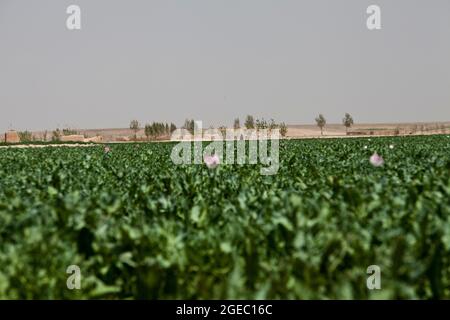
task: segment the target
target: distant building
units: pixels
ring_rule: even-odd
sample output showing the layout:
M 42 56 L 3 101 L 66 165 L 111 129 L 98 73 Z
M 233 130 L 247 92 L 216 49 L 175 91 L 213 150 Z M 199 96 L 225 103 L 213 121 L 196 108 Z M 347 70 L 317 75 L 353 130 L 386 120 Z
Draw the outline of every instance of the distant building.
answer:
M 13 130 L 11 130 L 5 133 L 5 142 L 8 143 L 20 143 L 20 138 L 17 132 Z

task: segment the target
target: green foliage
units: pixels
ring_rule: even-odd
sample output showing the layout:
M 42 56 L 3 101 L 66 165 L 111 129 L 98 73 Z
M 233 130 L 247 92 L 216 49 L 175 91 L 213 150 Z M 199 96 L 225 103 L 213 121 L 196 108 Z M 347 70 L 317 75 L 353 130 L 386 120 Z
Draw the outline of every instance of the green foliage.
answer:
M 171 123 L 170 126 L 170 134 L 172 134 L 177 128 L 175 124 Z
M 192 119 L 186 119 L 184 125 L 183 124 L 183 129 L 187 130 L 192 135 L 194 134 L 195 126 L 195 121 Z
M 144 129 L 145 135 L 146 135 L 148 139 L 153 136 L 153 126 L 149 125 L 151 124 L 146 124 Z
M 345 113 L 345 115 L 342 121 L 344 126 L 346 127 L 346 131 L 348 131 L 348 127 L 349 129 L 354 123 L 354 121 L 352 117 L 349 113 Z
M 129 128 L 134 131 L 134 140 L 137 140 L 137 133 L 140 129 L 140 124 L 138 120 L 132 120 L 130 123 Z
M 226 138 L 226 135 L 227 127 L 223 125 L 219 127 L 218 130 L 219 130 L 221 134 L 224 139 Z
M 174 143 L 113 145 L 107 154 L 100 146 L 82 148 L 0 149 L 0 298 L 38 298 L 45 299 L 68 298 L 141 298 L 230 299 L 391 298 L 450 298 L 450 139 L 444 136 L 423 136 L 362 139 L 280 140 L 280 168 L 276 176 L 260 176 L 260 165 L 221 165 L 213 171 L 201 165 L 174 165 L 169 158 Z M 366 287 L 367 267 L 374 264 L 381 266 L 382 290 L 369 291 Z M 81 290 L 68 290 L 66 269 L 70 264 L 81 267 Z M 367 160 L 375 150 L 385 158 L 385 165 L 376 169 Z
M 235 118 L 234 121 L 233 127 L 235 130 L 240 129 L 240 122 L 239 118 Z
M 138 120 L 133 120 L 130 122 L 130 126 L 129 126 L 131 130 L 138 131 L 140 129 L 140 125 Z
M 246 129 L 254 129 L 255 127 L 255 123 L 254 119 L 252 115 L 247 115 L 244 126 L 245 126 Z
M 175 127 L 174 131 L 176 128 L 172 123 L 170 128 L 168 123 L 164 123 L 154 122 L 151 125 L 146 123 L 144 131 L 148 139 L 151 138 L 155 139 L 162 136 L 166 136 L 170 135 L 173 131 L 169 131 L 172 130 L 170 129 Z
M 77 135 L 80 133 L 77 130 L 68 128 L 64 128 L 62 131 L 62 135 L 66 136 L 71 135 Z
M 315 119 L 317 125 L 321 130 L 321 135 L 323 135 L 323 128 L 324 128 L 326 124 L 326 120 L 324 116 L 322 114 L 318 114 L 320 115 Z
M 51 137 L 52 142 L 56 142 L 61 140 L 62 133 L 60 129 L 58 128 L 52 132 L 52 139 Z
M 288 129 L 287 128 L 286 124 L 283 122 L 281 123 L 280 123 L 279 127 L 281 136 L 284 137 L 286 137 Z
M 256 119 L 255 124 L 257 130 L 265 129 L 269 128 L 268 127 L 267 121 L 263 118 L 260 120 L 261 119 Z
M 281 126 L 277 124 L 274 120 L 275 119 L 271 119 L 269 123 L 268 122 L 268 127 L 270 131 L 274 130 L 280 127 Z
M 20 142 L 24 143 L 33 141 L 33 136 L 31 132 L 27 131 L 22 131 L 18 132 L 18 133 L 20 140 Z
M 277 124 L 274 119 L 270 119 L 269 123 L 264 118 L 260 119 L 256 119 L 255 124 L 256 129 L 259 131 L 259 130 L 268 129 L 269 133 L 276 129 L 279 129 L 282 136 L 283 137 L 285 137 L 287 133 L 287 128 L 284 122 Z

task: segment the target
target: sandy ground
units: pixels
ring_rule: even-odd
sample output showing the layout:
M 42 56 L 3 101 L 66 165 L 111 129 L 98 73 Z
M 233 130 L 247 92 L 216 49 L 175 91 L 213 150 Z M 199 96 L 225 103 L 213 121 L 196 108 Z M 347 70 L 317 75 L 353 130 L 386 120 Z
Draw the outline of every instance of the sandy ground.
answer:
M 399 135 L 403 136 L 408 135 L 444 134 L 450 133 L 450 122 L 442 122 L 440 123 L 407 123 L 385 124 L 358 124 L 351 127 L 347 132 L 345 126 L 338 124 L 331 124 L 326 126 L 323 131 L 323 137 L 340 137 L 363 136 L 394 136 Z M 295 125 L 293 126 L 289 126 L 287 136 L 291 138 L 309 138 L 320 137 L 322 136 L 319 128 L 314 125 Z
M 287 138 L 293 139 L 300 138 L 316 138 L 347 137 L 370 136 L 395 136 L 437 134 L 450 134 L 450 122 L 441 122 L 439 123 L 383 123 L 357 124 L 351 127 L 347 132 L 345 127 L 341 124 L 330 124 L 326 125 L 323 131 L 323 136 L 319 128 L 315 124 L 308 125 L 288 125 Z M 89 137 L 102 136 L 104 143 L 133 141 L 135 132 L 130 129 L 116 128 L 110 129 L 83 129 L 77 130 L 79 134 Z M 82 144 L 57 144 L 44 146 L 34 145 L 29 145 L 29 147 L 41 147 L 64 146 L 72 147 L 81 146 L 87 146 Z M 147 141 L 145 134 L 144 129 L 140 129 L 137 133 L 138 141 Z M 42 140 L 45 132 L 33 132 L 33 136 L 38 140 Z M 157 139 L 163 141 L 167 141 L 171 138 L 168 136 Z M 51 139 L 51 132 L 47 132 L 47 139 Z M 20 148 L 25 146 L 13 146 Z
M 397 135 L 432 134 L 450 133 L 450 122 L 442 122 L 440 123 L 410 123 L 388 124 L 358 124 L 349 129 L 349 134 L 347 134 L 346 129 L 342 124 L 331 124 L 326 126 L 323 131 L 322 136 L 320 130 L 316 125 L 288 125 L 287 138 L 307 138 L 330 137 L 362 136 Z M 133 138 L 135 133 L 129 129 L 102 129 L 100 130 L 82 130 L 81 133 L 89 136 L 102 135 L 105 141 L 110 142 L 124 137 Z M 137 132 L 138 139 L 145 140 L 145 131 L 142 129 Z M 169 137 L 162 137 L 161 140 L 169 140 Z

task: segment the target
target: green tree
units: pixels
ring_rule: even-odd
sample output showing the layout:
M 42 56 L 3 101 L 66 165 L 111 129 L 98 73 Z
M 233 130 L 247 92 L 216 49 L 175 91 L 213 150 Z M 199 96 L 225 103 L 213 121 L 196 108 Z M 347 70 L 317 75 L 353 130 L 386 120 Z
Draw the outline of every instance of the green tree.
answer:
M 285 123 L 283 122 L 279 125 L 280 129 L 280 133 L 282 137 L 285 137 L 287 134 L 287 127 Z
M 62 131 L 62 135 L 65 136 L 73 135 L 77 135 L 79 134 L 78 131 L 70 128 L 64 128 Z
M 150 139 L 150 138 L 153 134 L 153 126 L 149 124 L 146 124 L 145 127 L 144 132 L 145 130 L 145 134 L 148 140 Z
M 354 124 L 354 121 L 352 117 L 349 113 L 345 113 L 345 115 L 343 119 L 342 120 L 343 124 L 346 128 L 346 133 L 347 133 L 349 128 Z
M 171 123 L 170 126 L 170 134 L 172 134 L 177 128 L 175 124 Z
M 186 119 L 184 124 L 183 129 L 189 130 L 188 131 L 192 134 L 194 134 L 195 123 L 193 119 Z
M 137 140 L 137 132 L 138 132 L 140 128 L 140 124 L 139 124 L 138 120 L 132 120 L 130 123 L 130 129 L 134 131 L 134 139 Z
M 246 128 L 247 129 L 254 129 L 255 127 L 255 122 L 253 116 L 249 115 L 247 115 L 244 125 Z
M 19 137 L 21 142 L 29 142 L 33 141 L 33 137 L 31 132 L 27 131 L 20 131 L 22 132 L 18 132 Z
M 168 123 L 165 123 L 165 135 L 169 135 L 170 134 L 170 130 L 169 125 Z
M 53 142 L 60 141 L 61 139 L 61 134 L 62 136 L 60 129 L 58 128 L 52 132 L 52 140 Z
M 319 114 L 318 118 L 317 116 L 315 120 L 317 124 L 317 125 L 320 129 L 321 131 L 321 135 L 323 135 L 323 128 L 324 128 L 326 124 L 326 120 L 324 116 L 321 114 Z
M 233 126 L 235 130 L 240 129 L 240 122 L 239 118 L 235 118 L 234 120 L 234 124 Z
M 217 129 L 219 129 L 221 133 L 223 138 L 227 137 L 226 136 L 226 130 L 227 130 L 226 126 L 221 126 Z
M 271 119 L 269 123 L 268 124 L 268 128 L 271 133 L 274 129 L 275 129 L 279 127 L 278 123 L 277 125 L 276 122 L 273 120 L 275 119 Z
M 262 120 L 258 119 L 255 121 L 255 125 L 257 130 L 265 129 L 269 128 L 268 127 L 267 121 L 264 118 L 260 119 Z

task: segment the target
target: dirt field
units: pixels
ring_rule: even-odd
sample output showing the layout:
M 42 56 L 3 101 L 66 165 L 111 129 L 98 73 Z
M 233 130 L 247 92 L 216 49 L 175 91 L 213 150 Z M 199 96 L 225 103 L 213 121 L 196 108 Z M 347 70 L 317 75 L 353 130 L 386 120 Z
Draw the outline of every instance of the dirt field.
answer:
M 391 136 L 400 135 L 416 135 L 439 134 L 446 134 L 450 133 L 450 122 L 442 122 L 438 123 L 407 123 L 385 124 L 379 124 L 375 123 L 371 124 L 358 124 L 353 126 L 347 131 L 343 125 L 339 124 L 331 124 L 326 126 L 323 131 L 323 136 L 328 137 L 361 136 L 383 136 L 387 135 Z M 321 137 L 320 129 L 314 125 L 294 125 L 288 127 L 288 131 L 287 136 L 291 138 L 308 138 Z
M 392 136 L 399 135 L 416 135 L 439 134 L 450 134 L 450 122 L 441 122 L 439 123 L 413 123 L 379 124 L 375 123 L 369 124 L 357 124 L 351 127 L 347 132 L 345 127 L 341 124 L 332 124 L 326 125 L 323 131 L 323 135 L 321 135 L 320 128 L 313 124 L 309 125 L 288 125 L 287 138 L 307 138 L 330 137 L 372 136 L 383 136 L 388 135 Z M 134 140 L 134 133 L 131 129 L 117 128 L 112 128 L 108 129 L 81 129 L 77 130 L 78 134 L 83 135 L 87 138 L 98 136 L 103 136 L 103 142 L 125 142 Z M 144 129 L 140 129 L 137 133 L 137 141 L 147 141 Z M 33 136 L 35 140 L 43 140 L 45 134 L 42 130 L 41 132 L 33 132 Z M 158 139 L 162 141 L 170 140 L 169 135 Z M 47 141 L 51 140 L 51 132 L 47 132 Z

